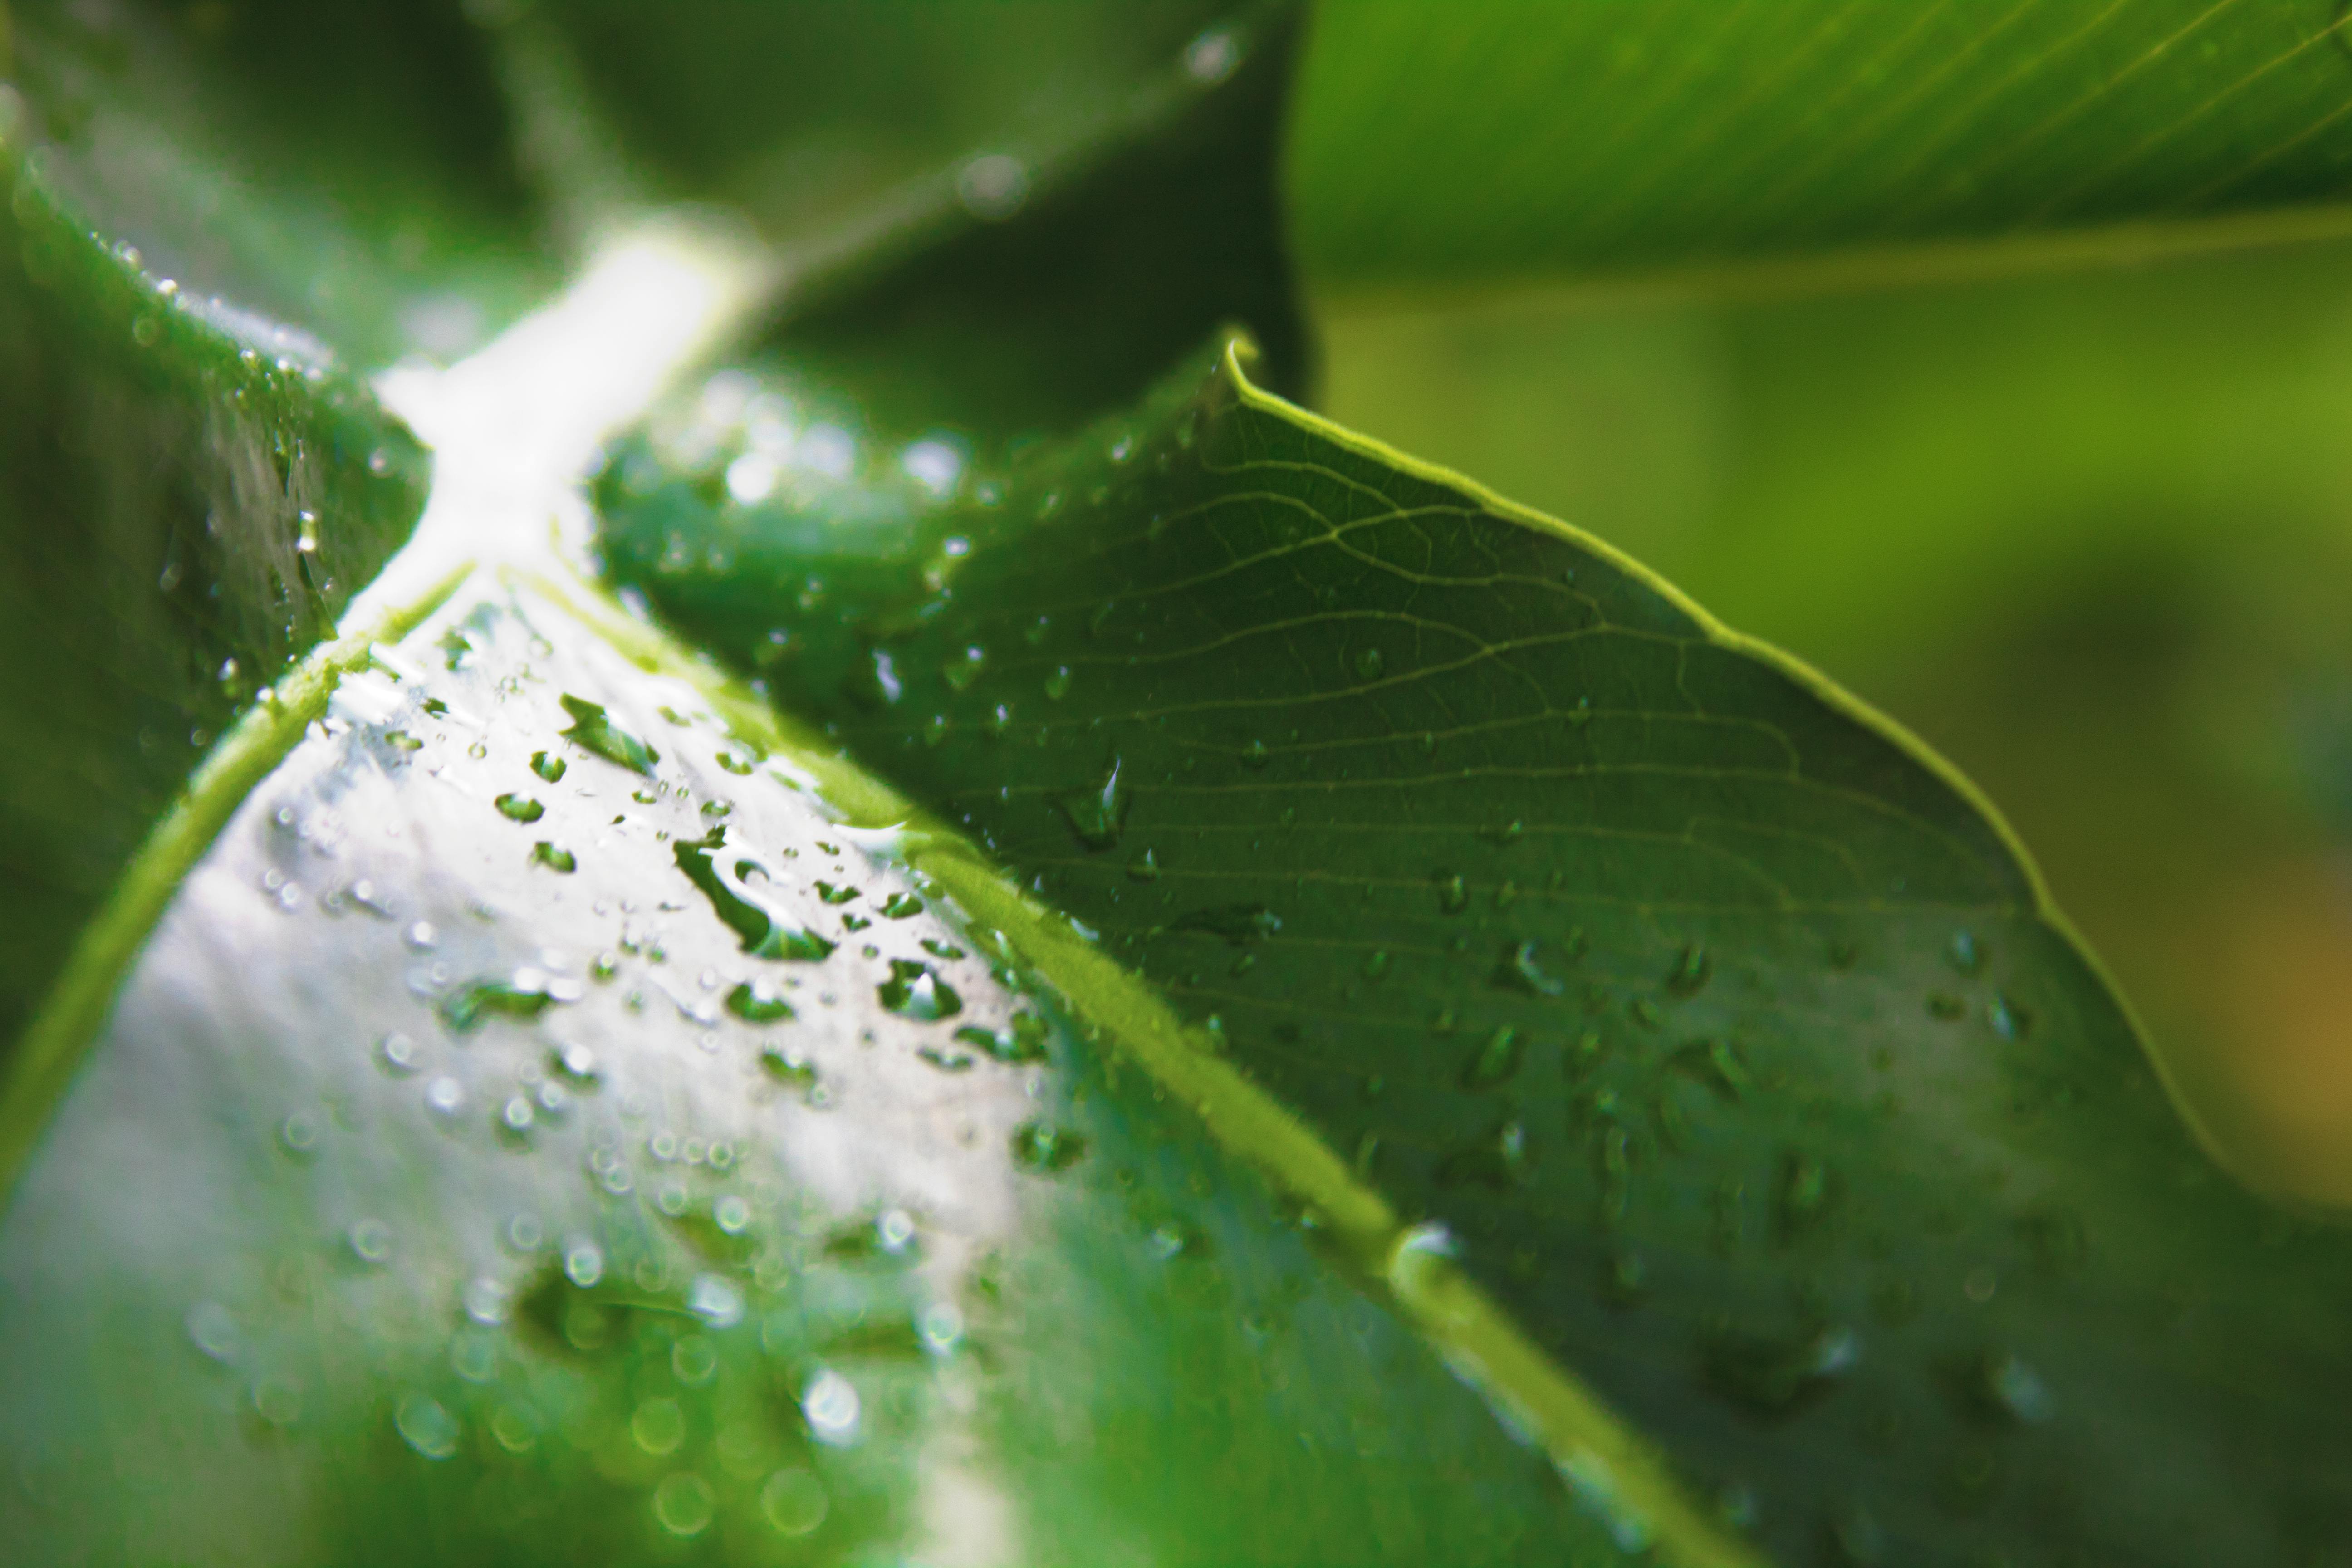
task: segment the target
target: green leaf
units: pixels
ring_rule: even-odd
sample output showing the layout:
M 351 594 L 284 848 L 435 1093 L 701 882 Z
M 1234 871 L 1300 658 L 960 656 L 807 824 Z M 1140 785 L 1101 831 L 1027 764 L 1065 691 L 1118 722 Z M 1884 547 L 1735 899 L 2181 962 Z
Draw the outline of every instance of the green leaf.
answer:
M 1382 286 L 1438 279 L 1517 282 L 1541 273 L 1679 274 L 1718 285 L 1873 281 L 2345 232 L 2351 72 L 2338 9 L 2285 0 L 2178 0 L 1913 7 L 1729 6 L 1706 0 L 1643 5 L 1353 5 L 1324 12 L 1307 60 L 1286 174 L 1303 262 L 1324 284 Z
M 2126 1017 L 1988 807 L 1920 744 L 1792 660 L 1736 635 L 1597 541 L 1317 420 L 1249 386 L 1232 354 L 1178 376 L 1142 408 L 1004 475 L 980 475 L 969 503 L 879 527 L 807 508 L 698 504 L 681 485 L 605 484 L 607 564 L 685 626 L 821 714 L 854 752 L 982 844 L 1156 987 L 1398 1206 L 1450 1229 L 1470 1276 L 1785 1561 L 1811 1561 L 1825 1538 L 1851 1560 L 1930 1563 L 2090 1552 L 2152 1562 L 2291 1561 L 2346 1529 L 2340 1407 L 2352 1366 L 2331 1326 L 2352 1275 L 2342 1237 L 2266 1207 L 2221 1177 L 2180 1121 Z
M 840 771 L 676 651 L 562 582 L 482 575 L 338 687 L 330 713 L 243 804 L 158 926 L 0 1229 L 0 1386 L 8 1389 L 6 1539 L 29 1560 L 69 1562 L 101 1540 L 126 1560 L 211 1563 L 861 1562 L 921 1551 L 1085 1563 L 1142 1549 L 1177 1562 L 1615 1560 L 1605 1535 L 1402 1317 L 1314 1243 L 1283 1193 L 1254 1174 L 1087 1014 L 1106 994 L 1056 995 L 1052 925 L 953 847 L 841 822 L 845 800 L 809 770 Z M 838 946 L 827 958 L 756 950 L 674 860 L 672 846 L 708 840 Z M 606 725 L 663 741 L 652 777 L 565 729 L 592 702 Z M 520 793 L 543 806 L 528 823 L 493 802 Z M 723 1004 L 739 984 L 790 1010 Z
M 53 984 L 69 947 L 122 878 L 138 845 L 237 711 L 322 636 L 404 538 L 423 500 L 425 458 L 413 438 L 303 339 L 164 287 L 131 250 L 106 246 L 56 204 L 44 179 L 23 174 L 0 227 L 0 656 L 19 675 L 0 690 L 0 725 L 14 758 L 0 791 L 0 854 L 11 894 L 0 914 L 0 1037 L 14 1048 L 36 999 Z

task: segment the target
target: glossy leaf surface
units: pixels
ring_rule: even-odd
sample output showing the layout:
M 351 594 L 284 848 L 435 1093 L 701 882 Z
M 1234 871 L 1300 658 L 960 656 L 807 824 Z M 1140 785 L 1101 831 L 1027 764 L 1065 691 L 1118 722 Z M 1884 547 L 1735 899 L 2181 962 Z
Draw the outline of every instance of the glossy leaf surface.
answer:
M 1769 276 L 1753 264 L 1829 249 L 1864 252 L 1841 277 L 1864 282 L 1933 274 L 1989 240 L 2069 254 L 2068 230 L 2122 229 L 2078 253 L 2125 257 L 2153 244 L 2235 242 L 2313 230 L 2342 233 L 2352 73 L 2340 8 L 2293 0 L 2050 0 L 1986 5 L 1543 5 L 1506 2 L 1440 8 L 1391 3 L 1333 7 L 1320 18 L 1303 82 L 1288 173 L 1304 261 L 1330 284 L 1685 268 L 1725 279 Z M 1918 246 L 1901 262 L 1867 253 Z
M 2094 1552 L 2145 1562 L 2287 1561 L 2342 1529 L 2340 1402 L 2352 1369 L 2330 1329 L 2352 1278 L 2342 1237 L 2276 1216 L 2218 1175 L 2179 1120 L 2129 1024 L 1983 805 L 1916 744 L 1789 660 L 1738 637 L 1597 542 L 1338 431 L 1255 391 L 1231 360 L 1178 378 L 1147 407 L 902 531 L 886 568 L 870 525 L 842 528 L 829 557 L 821 519 L 750 509 L 698 511 L 673 489 L 606 488 L 609 562 L 678 620 L 820 709 L 853 751 L 983 843 L 1160 986 L 1405 1211 L 1439 1217 L 1461 1237 L 1471 1273 L 1790 1562 L 1832 1538 L 1857 1559 L 1965 1563 L 1996 1552 Z

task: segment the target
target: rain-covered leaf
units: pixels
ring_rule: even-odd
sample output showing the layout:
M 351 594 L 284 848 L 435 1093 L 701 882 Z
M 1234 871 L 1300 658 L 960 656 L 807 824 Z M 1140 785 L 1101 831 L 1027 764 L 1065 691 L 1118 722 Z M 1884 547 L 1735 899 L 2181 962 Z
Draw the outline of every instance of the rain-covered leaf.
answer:
M 1321 14 L 1303 76 L 1286 177 L 1307 270 L 1330 285 L 1465 279 L 1519 282 L 1539 273 L 1681 271 L 1716 281 L 1769 284 L 1778 276 L 1866 282 L 2344 231 L 2352 78 L 2343 8 L 2316 0 L 2035 0 L 1989 5 L 1777 5 L 1683 0 L 1633 6 L 1480 0 L 1458 5 L 1349 5 Z M 1851 253 L 1796 275 L 1784 265 L 1825 251 Z
M 1815 1561 L 1824 1541 L 1852 1560 L 1934 1563 L 2074 1553 L 2145 1563 L 2286 1562 L 2344 1537 L 2351 1360 L 2333 1327 L 2352 1291 L 2352 1253 L 2340 1236 L 2270 1210 L 2220 1175 L 2175 1111 L 2130 1023 L 1983 802 L 1913 740 L 1785 657 L 1739 637 L 1600 542 L 1324 424 L 1255 390 L 1230 358 L 1181 374 L 1144 406 L 890 531 L 780 507 L 696 506 L 680 487 L 605 485 L 607 562 L 675 619 L 820 713 L 855 754 L 980 841 L 1145 977 L 1404 1212 L 1443 1221 L 1474 1277 L 1785 1562 Z

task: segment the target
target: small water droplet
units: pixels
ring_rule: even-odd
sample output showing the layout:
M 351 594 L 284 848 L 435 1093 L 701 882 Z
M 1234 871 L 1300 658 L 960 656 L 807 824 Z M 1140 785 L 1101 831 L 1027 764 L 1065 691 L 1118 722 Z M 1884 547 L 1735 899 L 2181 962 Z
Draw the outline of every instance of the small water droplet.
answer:
M 363 1263 L 380 1265 L 389 1261 L 393 1248 L 393 1236 L 390 1226 L 381 1219 L 370 1217 L 353 1223 L 345 1235 L 351 1252 Z
M 656 1457 L 664 1457 L 675 1451 L 683 1443 L 686 1434 L 686 1423 L 683 1411 L 674 1399 L 654 1398 L 640 1403 L 631 1417 L 631 1435 L 640 1448 Z
M 1230 77 L 1241 63 L 1244 48 L 1231 27 L 1220 26 L 1204 30 L 1185 47 L 1182 58 L 1185 74 L 1194 82 L 1204 87 L 1216 85 Z
M 822 1483 L 806 1469 L 793 1468 L 778 1470 L 770 1476 L 760 1490 L 760 1507 L 770 1526 L 784 1536 L 796 1538 L 811 1534 L 823 1523 L 829 1512 L 829 1498 Z
M 968 212 L 985 222 L 999 222 L 1011 217 L 1025 205 L 1030 190 L 1030 174 L 1024 163 L 1010 154 L 991 153 L 975 156 L 964 163 L 956 176 L 957 195 Z
M 923 912 L 926 906 L 923 900 L 912 894 L 902 891 L 894 891 L 887 896 L 878 908 L 878 911 L 885 919 L 904 920 Z
M 1367 957 L 1360 972 L 1366 979 L 1377 982 L 1385 977 L 1391 966 L 1391 957 L 1385 950 L 1376 950 Z
M 1044 693 L 1048 700 L 1058 701 L 1067 697 L 1072 682 L 1072 672 L 1068 665 L 1060 665 L 1047 676 L 1043 686 Z
M 1442 872 L 1435 878 L 1440 910 L 1447 914 L 1458 914 L 1467 908 L 1469 898 L 1465 881 L 1460 875 Z
M 299 1160 L 307 1160 L 317 1152 L 321 1132 L 320 1120 L 315 1113 L 305 1110 L 289 1114 L 279 1126 L 278 1140 L 281 1147 L 289 1155 Z
M 1235 903 L 1186 911 L 1171 923 L 1169 930 L 1179 931 L 1197 931 L 1216 936 L 1237 947 L 1270 939 L 1282 929 L 1282 919 L 1260 903 Z
M 1685 942 L 1666 978 L 1667 988 L 1677 995 L 1686 996 L 1694 994 L 1705 986 L 1711 973 L 1711 960 L 1704 943 Z
M 1978 942 L 1971 931 L 1962 928 L 1955 931 L 1947 951 L 1947 957 L 1952 968 L 1961 975 L 1973 975 L 1980 970 L 1984 959 Z
M 183 1323 L 193 1344 L 208 1358 L 225 1363 L 235 1361 L 241 1348 L 242 1337 L 234 1318 L 226 1308 L 215 1302 L 202 1301 L 191 1306 Z
M 565 1278 L 574 1286 L 582 1289 L 593 1289 L 602 1279 L 605 1270 L 605 1260 L 602 1250 L 591 1242 L 578 1242 L 566 1248 L 562 1260 L 562 1268 Z
M 1545 997 L 1558 997 L 1565 993 L 1566 982 L 1545 972 L 1537 960 L 1538 942 L 1527 939 L 1507 948 L 1491 982 L 1497 987 Z
M 1084 1155 L 1088 1141 L 1081 1134 L 1039 1120 L 1025 1123 L 1013 1133 L 1010 1145 L 1014 1163 L 1023 1169 L 1041 1173 L 1060 1173 L 1076 1163 Z
M 1777 1214 L 1782 1242 L 1792 1240 L 1812 1230 L 1827 1214 L 1834 1194 L 1832 1175 L 1818 1158 L 1803 1152 L 1792 1152 L 1782 1158 L 1777 1192 Z
M 394 1425 L 399 1436 L 415 1452 L 430 1460 L 445 1460 L 456 1455 L 461 1430 L 456 1418 L 436 1400 L 421 1393 L 411 1392 L 403 1395 L 395 1407 Z
M 1121 763 L 1115 757 L 1100 783 L 1087 788 L 1057 794 L 1053 799 L 1083 847 L 1095 851 L 1115 847 L 1122 833 L 1131 797 L 1121 779 Z
M 1926 1010 L 1930 1016 L 1941 1022 L 1956 1022 L 1965 1018 L 1968 1009 L 1965 1001 L 1958 995 L 1940 991 L 1929 993 L 1926 999 Z
M 1384 657 L 1378 647 L 1367 647 L 1358 652 L 1353 660 L 1353 668 L 1358 679 L 1368 682 L 1378 679 L 1384 671 Z
M 1525 1047 L 1517 1030 L 1509 1025 L 1497 1026 L 1468 1060 L 1460 1079 L 1463 1088 L 1473 1090 L 1486 1090 L 1507 1082 L 1518 1071 Z
M 1269 749 L 1262 740 L 1253 739 L 1240 751 L 1239 757 L 1244 765 L 1255 770 L 1265 767 L 1270 760 Z
M 1784 1415 L 1822 1393 L 1852 1371 L 1861 1359 L 1861 1341 L 1852 1329 L 1832 1324 L 1785 1338 L 1730 1331 L 1716 1334 L 1705 1349 L 1707 1382 L 1716 1392 L 1753 1411 L 1769 1415 Z
M 2015 1041 L 2023 1037 L 2030 1030 L 2032 1016 L 2005 995 L 1997 994 L 1987 1003 L 1987 1021 L 1996 1035 L 2006 1041 Z
M 715 1516 L 715 1495 L 708 1481 L 690 1472 L 678 1472 L 665 1477 L 655 1488 L 653 1507 L 658 1522 L 667 1532 L 682 1539 L 696 1537 L 710 1525 Z
M 736 1016 L 749 1023 L 767 1024 L 793 1018 L 795 1011 L 765 977 L 756 977 L 732 986 L 726 997 L 726 1008 Z
M 544 751 L 532 753 L 530 763 L 532 771 L 545 782 L 553 783 L 561 781 L 569 769 L 565 759 Z
M 856 1440 L 862 1405 L 856 1389 L 845 1377 L 829 1368 L 819 1370 L 803 1389 L 800 1405 L 813 1437 L 832 1446 L 846 1446 Z
M 2011 1352 L 1989 1350 L 1978 1362 L 1974 1391 L 1980 1404 L 1990 1413 L 2021 1425 L 2044 1425 L 2055 1417 L 2056 1405 L 2045 1383 L 2037 1373 Z
M 274 1373 L 257 1381 L 250 1391 L 250 1400 L 256 1414 L 269 1426 L 282 1428 L 292 1426 L 299 1419 L 303 1406 L 303 1393 L 301 1384 L 289 1374 Z
M 1138 855 L 1132 858 L 1127 866 L 1127 873 L 1130 879 L 1139 882 L 1153 882 L 1160 879 L 1161 870 L 1153 850 L 1148 847 Z

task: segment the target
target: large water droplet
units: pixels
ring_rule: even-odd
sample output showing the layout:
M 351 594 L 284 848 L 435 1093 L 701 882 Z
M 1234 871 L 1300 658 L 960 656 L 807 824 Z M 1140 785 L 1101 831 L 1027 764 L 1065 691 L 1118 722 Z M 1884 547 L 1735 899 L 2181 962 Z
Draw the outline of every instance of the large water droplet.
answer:
M 785 909 L 776 890 L 778 880 L 769 862 L 756 852 L 726 845 L 724 826 L 713 828 L 702 840 L 681 840 L 674 847 L 677 866 L 710 900 L 720 919 L 740 935 L 743 951 L 761 957 L 810 961 L 823 960 L 834 951 L 835 943 L 811 931 Z
M 660 757 L 657 752 L 645 742 L 614 722 L 603 706 L 566 693 L 560 697 L 561 704 L 575 721 L 562 733 L 593 753 L 649 777 Z
M 891 977 L 877 988 L 882 1005 L 890 1011 L 917 1020 L 930 1021 L 951 1016 L 962 1010 L 960 995 L 937 976 L 929 965 L 919 961 L 891 959 Z

